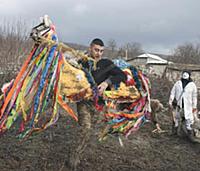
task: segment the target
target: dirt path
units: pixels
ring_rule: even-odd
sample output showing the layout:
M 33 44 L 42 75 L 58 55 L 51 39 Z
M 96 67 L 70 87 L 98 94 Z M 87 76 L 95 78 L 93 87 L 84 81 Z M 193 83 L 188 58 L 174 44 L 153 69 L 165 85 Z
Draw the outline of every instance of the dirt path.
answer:
M 168 132 L 160 134 L 152 133 L 153 127 L 149 122 L 136 133 L 137 134 L 131 135 L 127 140 L 125 137 L 121 137 L 124 146 L 121 147 L 117 137 L 113 136 L 109 136 L 105 141 L 101 142 L 97 141 L 97 129 L 93 129 L 93 135 L 84 154 L 79 167 L 79 171 L 121 171 L 144 170 L 163 170 L 180 170 L 185 171 L 192 170 L 197 171 L 200 167 L 200 162 L 199 158 L 200 152 L 200 146 L 197 144 L 190 144 L 187 140 L 171 136 Z M 0 170 L 3 171 L 18 170 L 16 171 L 34 170 L 63 171 L 68 170 L 65 161 L 68 160 L 69 155 L 69 151 L 75 144 L 74 137 L 78 135 L 78 126 L 72 121 L 65 117 L 61 117 L 58 123 L 46 131 L 22 143 L 19 142 L 15 137 L 11 131 L 1 137 L 0 166 Z M 165 129 L 169 129 L 171 123 L 162 123 L 162 127 Z M 163 114 L 164 121 L 169 116 Z
M 118 137 L 110 136 L 103 142 L 98 142 L 97 135 L 99 131 L 98 126 L 94 129 L 89 143 L 84 153 L 78 169 L 80 171 L 136 171 L 140 170 L 147 171 L 196 171 L 200 170 L 200 162 L 199 158 L 200 154 L 200 144 L 191 144 L 187 139 L 175 137 L 170 135 L 170 117 L 168 113 L 163 113 L 159 116 L 162 128 L 168 131 L 168 132 L 160 134 L 151 133 L 154 128 L 151 123 L 146 123 L 137 133 L 132 135 L 127 140 L 125 137 L 121 137 L 124 146 L 122 147 L 119 142 Z M 69 157 L 69 152 L 76 144 L 75 139 L 79 132 L 79 128 L 77 124 L 68 117 L 62 116 L 56 124 L 44 132 L 36 136 L 34 136 L 24 142 L 20 142 L 15 136 L 15 131 L 11 130 L 5 134 L 1 136 L 0 145 L 0 171 L 50 171 L 68 171 L 67 165 L 65 164 Z M 170 88 L 170 83 L 166 83 L 161 79 L 152 79 L 152 92 L 153 98 L 159 98 L 166 107 L 166 105 Z

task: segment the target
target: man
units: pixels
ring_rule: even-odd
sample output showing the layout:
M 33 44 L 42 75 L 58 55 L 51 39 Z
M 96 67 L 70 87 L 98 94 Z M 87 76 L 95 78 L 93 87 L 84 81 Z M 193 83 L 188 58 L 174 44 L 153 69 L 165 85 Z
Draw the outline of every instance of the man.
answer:
M 103 95 L 102 94 L 107 88 L 111 86 L 116 85 L 123 81 L 124 82 L 127 80 L 126 75 L 121 69 L 114 65 L 114 64 L 111 60 L 102 58 L 102 57 L 104 50 L 104 44 L 102 40 L 97 38 L 91 42 L 89 49 L 89 54 L 87 55 L 95 61 L 83 60 L 79 60 L 79 63 L 93 75 L 94 80 L 98 87 L 98 91 L 99 95 Z M 92 128 L 91 127 L 91 113 L 94 113 L 94 111 L 89 111 L 94 109 L 94 103 L 91 101 L 82 101 L 78 103 L 77 104 L 77 110 L 79 117 L 79 124 L 84 126 L 88 129 Z M 87 112 L 85 112 L 86 110 L 85 111 L 85 106 L 87 106 Z
M 126 80 L 126 75 L 121 69 L 114 65 L 114 64 L 111 60 L 102 58 L 102 57 L 104 50 L 104 44 L 102 40 L 97 38 L 91 42 L 89 49 L 89 54 L 87 55 L 93 59 L 95 63 L 91 64 L 94 66 L 89 65 L 91 61 L 86 60 L 80 60 L 79 63 L 90 72 L 91 72 L 97 85 L 98 85 L 99 93 L 102 94 L 105 89 L 109 86 L 118 84 L 122 81 L 125 82 Z
M 116 86 L 120 84 L 120 82 L 125 82 L 127 78 L 126 79 L 126 74 L 111 61 L 112 60 L 102 58 L 102 57 L 104 50 L 104 44 L 102 40 L 97 38 L 91 42 L 89 49 L 88 56 L 92 60 L 88 59 L 80 59 L 77 63 L 81 64 L 84 69 L 91 73 L 97 86 L 98 86 L 98 94 L 101 96 L 106 89 L 112 86 Z M 84 100 L 82 101 L 77 103 L 77 110 L 79 122 L 79 124 L 82 128 L 81 129 L 81 133 L 76 142 L 78 146 L 75 150 L 73 150 L 71 155 L 70 158 L 70 163 L 71 167 L 75 170 L 79 162 L 79 158 L 83 152 L 86 147 L 90 137 L 91 127 L 92 120 L 96 120 L 100 114 L 96 111 L 94 103 L 91 99 L 91 101 L 87 100 L 88 101 Z
M 191 76 L 191 72 L 186 70 L 185 70 L 182 72 L 181 79 L 175 83 L 171 91 L 170 97 L 169 100 L 169 105 L 172 110 L 173 108 L 173 101 L 176 100 L 177 104 L 175 115 L 173 118 L 174 122 L 174 127 L 173 131 L 176 135 L 177 133 L 177 132 L 179 124 L 182 120 L 183 119 L 185 119 L 185 125 L 187 130 L 188 136 L 191 141 L 194 141 L 194 132 L 192 126 L 194 122 L 194 113 L 197 112 L 197 88 L 194 82 L 192 81 Z

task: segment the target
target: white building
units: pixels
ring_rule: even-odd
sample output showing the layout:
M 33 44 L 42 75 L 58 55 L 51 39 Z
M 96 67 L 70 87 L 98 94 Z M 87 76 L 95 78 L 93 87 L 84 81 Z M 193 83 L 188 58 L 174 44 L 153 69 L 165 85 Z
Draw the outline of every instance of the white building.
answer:
M 157 55 L 148 53 L 143 53 L 145 54 L 142 54 L 132 59 L 130 59 L 126 62 L 129 62 L 131 65 L 144 67 L 148 69 L 149 69 L 149 73 L 151 74 L 155 74 L 161 76 L 162 76 L 163 73 L 166 67 L 170 62 L 162 58 Z

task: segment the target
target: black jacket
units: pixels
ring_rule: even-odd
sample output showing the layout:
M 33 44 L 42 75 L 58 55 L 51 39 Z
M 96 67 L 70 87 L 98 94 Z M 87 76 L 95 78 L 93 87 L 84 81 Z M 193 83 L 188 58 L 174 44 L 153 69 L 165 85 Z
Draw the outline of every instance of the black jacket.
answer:
M 79 61 L 80 65 L 81 63 L 83 67 L 89 70 L 92 74 L 96 83 L 97 83 L 98 86 L 101 82 L 106 81 L 111 85 L 115 85 L 120 83 L 121 82 L 125 82 L 127 78 L 125 73 L 110 60 L 108 59 L 101 59 L 97 62 L 96 66 L 96 70 L 93 63 L 91 67 L 91 62 L 93 61 Z

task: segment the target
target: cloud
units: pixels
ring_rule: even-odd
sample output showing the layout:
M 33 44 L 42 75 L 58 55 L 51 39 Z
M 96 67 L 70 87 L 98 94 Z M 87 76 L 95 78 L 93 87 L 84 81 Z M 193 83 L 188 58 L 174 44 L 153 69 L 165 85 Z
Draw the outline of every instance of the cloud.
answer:
M 86 11 L 87 13 L 88 8 L 87 4 L 81 3 L 79 3 L 75 5 L 73 9 L 74 13 L 79 15 L 83 15 Z
M 36 0 L 32 1 L 22 0 L 9 0 L 5 1 L 0 0 L 0 14 L 1 18 L 6 17 L 18 17 L 39 22 L 39 17 L 48 14 L 55 24 L 61 40 L 66 41 L 85 44 L 88 44 L 93 37 L 100 37 L 106 41 L 112 38 L 116 40 L 119 45 L 129 42 L 140 42 L 147 51 L 154 49 L 165 53 L 169 48 L 169 51 L 178 44 L 188 41 L 195 41 L 199 39 L 200 20 L 198 15 L 199 11 L 200 1 L 196 0 L 177 0 L 173 1 L 165 0 L 105 0 L 98 1 L 90 0 Z

